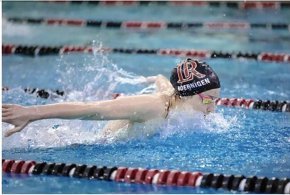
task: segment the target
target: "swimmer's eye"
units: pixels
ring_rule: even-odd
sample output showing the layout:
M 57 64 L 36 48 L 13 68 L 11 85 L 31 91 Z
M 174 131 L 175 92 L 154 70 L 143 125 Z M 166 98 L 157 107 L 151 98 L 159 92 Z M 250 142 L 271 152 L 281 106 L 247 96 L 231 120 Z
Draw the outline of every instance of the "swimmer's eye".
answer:
M 214 103 L 216 98 L 206 95 L 205 95 L 201 93 L 199 94 L 198 94 L 202 101 L 202 103 L 206 105 Z

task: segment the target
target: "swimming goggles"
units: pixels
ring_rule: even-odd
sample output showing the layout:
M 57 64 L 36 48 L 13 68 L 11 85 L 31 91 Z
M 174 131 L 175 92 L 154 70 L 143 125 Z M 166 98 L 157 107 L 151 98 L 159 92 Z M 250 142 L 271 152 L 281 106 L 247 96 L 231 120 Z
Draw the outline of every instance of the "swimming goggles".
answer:
M 203 104 L 207 105 L 210 104 L 215 103 L 215 100 L 218 98 L 211 96 L 202 94 L 201 92 L 200 94 L 196 94 L 201 98 Z

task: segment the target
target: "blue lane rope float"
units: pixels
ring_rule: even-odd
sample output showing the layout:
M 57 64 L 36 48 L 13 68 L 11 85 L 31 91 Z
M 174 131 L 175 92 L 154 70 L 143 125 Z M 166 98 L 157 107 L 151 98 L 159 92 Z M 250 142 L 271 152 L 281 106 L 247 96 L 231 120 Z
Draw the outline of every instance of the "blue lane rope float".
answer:
M 290 112 L 290 101 L 260 100 L 249 99 L 239 98 L 218 98 L 214 103 L 218 106 L 222 106 L 240 108 L 271 111 L 278 112 Z M 35 95 L 40 98 L 46 99 L 53 98 L 59 98 L 65 96 L 66 92 L 59 90 L 51 90 L 35 88 L 24 88 L 23 91 L 28 94 Z M 6 92 L 10 90 L 8 87 L 2 87 L 2 92 Z M 121 94 L 112 94 L 112 98 L 114 99 L 120 95 Z
M 8 160 L 2 159 L 2 172 L 15 174 L 64 176 L 68 177 L 92 179 L 110 181 L 131 183 L 142 184 L 157 185 L 197 187 L 230 190 L 245 192 L 265 193 L 269 194 L 271 193 L 286 194 L 290 194 L 290 178 L 275 178 L 259 177 L 255 176 L 247 177 L 243 175 L 229 175 L 209 173 L 193 172 L 174 170 L 167 170 L 151 169 L 120 167 L 93 166 L 72 164 L 39 162 L 18 160 Z
M 46 18 L 43 18 L 7 17 L 8 22 L 32 24 L 53 25 L 71 26 L 86 27 L 108 28 L 113 29 L 127 29 L 140 30 L 149 29 L 153 30 L 164 29 L 180 29 L 184 30 L 197 29 L 209 29 L 216 30 L 220 29 L 241 30 L 255 29 L 272 30 L 285 30 L 290 31 L 290 24 L 286 23 L 259 23 L 237 22 L 203 22 L 205 23 L 197 22 L 175 22 L 153 21 L 109 21 L 95 20 L 73 19 Z
M 78 5 L 81 4 L 85 4 L 105 6 L 134 6 L 138 5 L 141 6 L 162 5 L 177 6 L 185 6 L 204 7 L 208 7 L 215 8 L 224 7 L 236 9 L 289 9 L 290 7 L 290 2 L 282 2 L 274 1 L 270 2 L 265 1 L 260 2 L 250 1 L 228 1 L 224 2 L 214 1 L 176 1 L 171 0 L 163 1 L 141 1 L 137 0 L 137 1 L 133 0 L 123 1 L 111 1 L 106 0 L 102 1 L 83 1 L 85 0 L 77 1 L 66 0 L 62 1 L 47 1 L 45 2 L 66 3 L 74 4 Z
M 247 52 L 230 52 L 202 50 L 188 49 L 140 49 L 113 48 L 102 48 L 97 50 L 100 52 L 106 52 L 126 54 L 136 54 L 170 56 L 188 57 L 203 58 L 212 58 L 235 59 L 247 59 L 261 61 L 269 62 L 286 63 L 290 63 L 290 54 L 284 53 L 277 53 L 261 52 L 257 53 Z M 37 45 L 33 46 L 24 45 L 2 44 L 2 54 L 11 55 L 21 55 L 33 57 L 37 56 L 56 55 L 60 55 L 70 53 L 93 53 L 93 47 L 87 46 L 75 46 L 71 45 L 54 47 L 46 46 L 41 46 Z

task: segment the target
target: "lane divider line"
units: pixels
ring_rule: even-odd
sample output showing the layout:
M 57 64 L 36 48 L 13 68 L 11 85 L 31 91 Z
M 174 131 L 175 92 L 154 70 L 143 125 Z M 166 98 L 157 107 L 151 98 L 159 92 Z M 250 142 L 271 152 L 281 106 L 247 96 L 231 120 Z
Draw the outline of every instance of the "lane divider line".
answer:
M 154 21 L 112 21 L 76 19 L 49 18 L 44 18 L 12 17 L 6 18 L 8 22 L 25 24 L 42 25 L 63 26 L 86 27 L 106 28 L 111 29 L 140 29 L 142 30 L 147 29 L 149 30 L 166 29 L 189 30 L 192 29 L 223 30 L 254 30 L 258 29 L 269 30 L 284 30 L 289 31 L 290 23 L 260 23 L 238 22 L 222 22 L 224 21 L 216 22 L 176 22 Z
M 267 193 L 267 194 L 274 193 L 283 194 L 281 193 L 289 194 L 290 184 L 290 178 L 272 178 L 252 176 L 248 177 L 241 175 L 228 175 L 211 173 L 191 172 L 187 172 L 175 170 L 152 169 L 148 170 L 140 168 L 114 167 L 106 167 L 92 166 L 60 163 L 54 163 L 27 161 L 19 161 L 2 159 L 2 172 L 10 174 L 46 175 L 63 176 L 67 176 L 77 178 L 81 178 L 102 180 L 120 182 L 144 184 L 162 185 L 171 186 L 184 186 L 208 188 L 231 190 L 244 192 Z M 30 164 L 33 162 L 29 172 L 21 172 L 18 170 L 27 169 L 28 164 Z
M 83 0 L 79 1 L 64 0 L 60 1 L 50 0 L 45 2 L 51 3 L 66 4 L 71 4 L 75 5 L 86 4 L 98 6 L 155 6 L 153 5 L 162 6 L 185 6 L 202 7 L 219 8 L 223 8 L 228 7 L 226 8 L 245 10 L 252 9 L 256 9 L 260 10 L 263 9 L 267 10 L 272 9 L 276 10 L 277 9 L 290 9 L 290 2 L 284 1 L 281 2 L 277 1 L 228 1 L 224 2 L 214 1 L 178 1 L 174 0 L 158 1 L 148 1 L 132 0 L 128 0 L 124 1 L 124 0 L 113 1 L 109 0 L 95 1 L 87 1 Z
M 149 55 L 172 56 L 184 57 L 207 58 L 212 58 L 235 59 L 244 59 L 262 61 L 268 62 L 285 63 L 290 63 L 290 53 L 281 53 L 259 52 L 255 53 L 251 52 L 234 52 L 218 51 L 187 49 L 139 49 L 117 48 L 101 48 L 96 51 L 101 52 L 105 52 L 127 54 L 140 54 Z M 61 55 L 71 53 L 93 53 L 94 48 L 89 46 L 73 46 L 73 45 L 53 47 L 47 46 L 30 46 L 20 45 L 6 44 L 2 44 L 2 54 L 9 55 L 21 55 L 33 57 L 38 56 L 57 55 Z

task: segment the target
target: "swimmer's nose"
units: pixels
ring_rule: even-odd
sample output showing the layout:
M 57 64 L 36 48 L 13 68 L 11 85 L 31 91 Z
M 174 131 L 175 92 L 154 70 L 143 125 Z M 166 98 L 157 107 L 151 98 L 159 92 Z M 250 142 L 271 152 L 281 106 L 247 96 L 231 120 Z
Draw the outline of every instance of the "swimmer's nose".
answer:
M 204 115 L 205 116 L 211 113 L 212 112 L 214 111 L 211 111 L 211 110 L 207 108 L 208 109 L 206 109 L 203 111 Z

